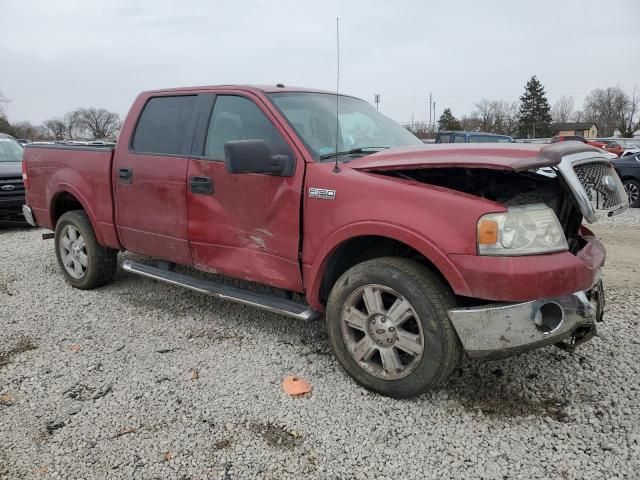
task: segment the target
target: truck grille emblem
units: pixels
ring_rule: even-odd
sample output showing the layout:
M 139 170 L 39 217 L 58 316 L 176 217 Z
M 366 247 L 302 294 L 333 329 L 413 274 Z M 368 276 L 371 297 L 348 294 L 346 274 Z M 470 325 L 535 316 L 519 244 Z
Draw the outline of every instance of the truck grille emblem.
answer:
M 11 191 L 15 190 L 16 187 L 13 185 L 4 185 L 0 188 L 4 191 Z
M 311 187 L 309 190 L 309 197 L 314 198 L 326 200 L 335 200 L 336 196 L 336 191 L 334 190 L 321 188 Z

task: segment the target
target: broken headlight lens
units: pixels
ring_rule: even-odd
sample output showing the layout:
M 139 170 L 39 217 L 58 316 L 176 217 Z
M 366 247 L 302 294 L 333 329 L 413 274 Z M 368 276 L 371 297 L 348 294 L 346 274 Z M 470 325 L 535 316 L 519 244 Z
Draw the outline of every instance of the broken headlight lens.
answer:
M 493 213 L 482 216 L 478 222 L 478 254 L 483 255 L 504 255 L 508 256 L 537 254 L 555 252 L 568 250 L 568 245 L 562 228 L 553 210 L 542 203 L 513 207 L 509 207 L 507 212 L 499 213 Z

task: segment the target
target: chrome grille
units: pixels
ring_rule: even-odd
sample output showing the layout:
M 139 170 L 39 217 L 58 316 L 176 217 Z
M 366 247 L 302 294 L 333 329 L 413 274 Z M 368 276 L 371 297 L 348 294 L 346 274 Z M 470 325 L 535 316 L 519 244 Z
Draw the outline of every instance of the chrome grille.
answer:
M 613 170 L 609 163 L 599 162 L 591 162 L 574 165 L 574 171 L 587 196 L 589 199 L 594 210 L 610 210 L 623 204 L 617 184 L 617 179 Z

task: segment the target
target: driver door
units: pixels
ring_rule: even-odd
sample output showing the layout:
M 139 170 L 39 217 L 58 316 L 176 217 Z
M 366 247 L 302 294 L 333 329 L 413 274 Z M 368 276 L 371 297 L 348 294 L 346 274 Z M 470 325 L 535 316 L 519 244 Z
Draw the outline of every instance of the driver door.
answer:
M 236 94 L 210 95 L 211 108 L 201 116 L 196 135 L 195 157 L 190 158 L 187 175 L 190 186 L 187 196 L 188 208 L 188 230 L 190 249 L 194 265 L 201 269 L 294 291 L 302 292 L 302 280 L 298 255 L 300 247 L 300 212 L 304 163 L 302 158 L 280 132 L 276 119 L 259 100 L 240 92 Z M 264 174 L 231 174 L 225 169 L 224 146 L 227 141 L 261 139 L 268 143 L 273 153 L 293 156 L 296 160 L 296 169 L 292 177 L 283 177 Z

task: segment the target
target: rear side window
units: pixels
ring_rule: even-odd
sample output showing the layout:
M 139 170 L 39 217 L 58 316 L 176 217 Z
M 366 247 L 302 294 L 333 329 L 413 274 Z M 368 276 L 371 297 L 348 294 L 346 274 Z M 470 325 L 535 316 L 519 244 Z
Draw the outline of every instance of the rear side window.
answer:
M 494 142 L 496 141 L 496 137 L 489 136 L 475 135 L 471 135 L 473 136 L 469 136 L 469 143 L 489 143 Z
M 450 141 L 451 135 L 449 134 L 440 134 L 437 136 L 436 143 L 450 143 L 451 139 Z
M 249 99 L 238 96 L 217 96 L 209 124 L 204 153 L 205 157 L 213 159 L 225 159 L 224 144 L 229 141 L 244 140 L 264 140 L 270 147 L 273 154 L 291 154 L 289 147 L 283 137 L 260 109 Z
M 160 97 L 151 98 L 145 106 L 138 122 L 133 139 L 132 146 L 133 150 L 137 152 L 165 154 L 175 154 L 188 153 L 183 151 L 186 133 L 194 108 L 197 96 L 192 95 L 188 96 Z

